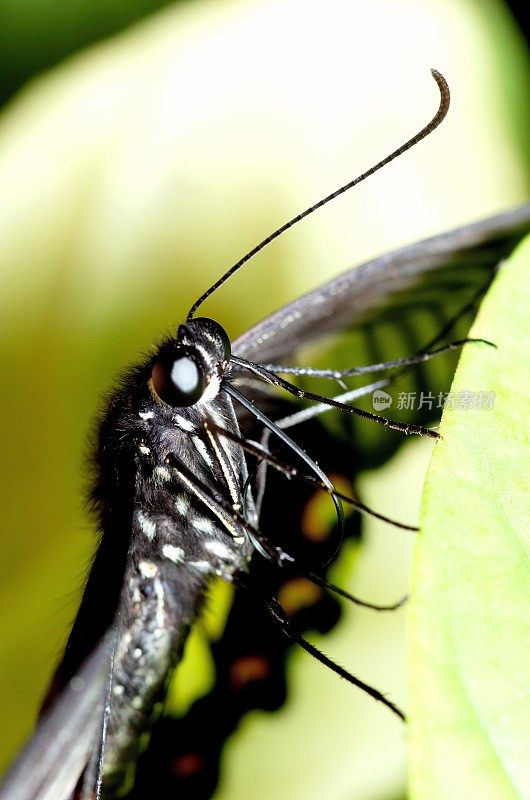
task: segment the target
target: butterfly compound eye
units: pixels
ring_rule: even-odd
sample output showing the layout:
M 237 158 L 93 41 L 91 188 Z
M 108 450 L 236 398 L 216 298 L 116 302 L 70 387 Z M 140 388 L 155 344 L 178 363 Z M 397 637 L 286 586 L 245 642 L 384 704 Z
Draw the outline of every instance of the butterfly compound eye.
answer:
M 193 358 L 186 352 L 171 359 L 157 361 L 153 366 L 151 374 L 151 384 L 157 396 L 165 403 L 171 406 L 180 407 L 191 406 L 200 399 L 205 389 L 204 377 L 201 368 Z

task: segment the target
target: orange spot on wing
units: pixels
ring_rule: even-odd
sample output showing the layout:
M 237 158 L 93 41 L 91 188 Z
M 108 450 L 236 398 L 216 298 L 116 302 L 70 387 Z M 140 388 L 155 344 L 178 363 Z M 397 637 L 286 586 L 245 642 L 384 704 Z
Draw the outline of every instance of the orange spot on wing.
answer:
M 277 593 L 278 600 L 288 617 L 293 616 L 297 611 L 315 605 L 321 598 L 323 593 L 322 589 L 314 584 L 306 578 L 302 577 L 296 577 L 285 582 L 279 589 Z
M 300 531 L 307 540 L 314 542 L 327 541 L 336 522 L 335 510 L 328 493 L 323 490 L 317 490 L 306 504 L 300 522 Z M 337 474 L 330 474 L 330 479 L 338 491 L 351 496 L 351 486 L 344 476 Z M 350 511 L 346 505 L 345 512 L 347 516 Z
M 239 690 L 243 688 L 250 682 L 262 680 L 268 677 L 270 673 L 270 665 L 267 659 L 262 656 L 256 655 L 243 656 L 232 663 L 229 672 L 229 680 L 232 688 Z
M 174 759 L 172 766 L 172 772 L 175 777 L 182 778 L 192 777 L 200 773 L 203 769 L 205 764 L 203 756 L 201 754 L 194 752 L 190 752 L 181 755 Z

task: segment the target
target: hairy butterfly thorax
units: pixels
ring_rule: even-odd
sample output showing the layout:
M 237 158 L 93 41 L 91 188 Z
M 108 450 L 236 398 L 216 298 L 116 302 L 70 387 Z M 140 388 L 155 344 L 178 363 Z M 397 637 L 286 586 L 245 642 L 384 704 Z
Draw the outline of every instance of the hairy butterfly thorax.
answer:
M 187 632 L 197 616 L 208 581 L 214 574 L 228 580 L 246 568 L 252 550 L 239 518 L 257 524 L 252 498 L 243 499 L 242 490 L 248 475 L 239 445 L 220 436 L 215 429 L 224 428 L 238 435 L 239 430 L 230 398 L 219 391 L 229 367 L 230 345 L 225 331 L 210 319 L 195 319 L 179 327 L 176 338 L 164 341 L 153 356 L 125 376 L 121 387 L 111 398 L 99 433 L 98 454 L 99 474 L 93 500 L 98 511 L 103 537 L 62 666 L 62 682 L 72 674 L 115 619 L 115 646 L 108 689 L 111 696 L 105 733 L 106 758 L 102 781 L 109 791 L 121 784 L 124 766 L 134 757 L 140 733 L 146 728 L 173 665 L 178 661 Z M 225 500 L 222 507 L 214 499 L 221 497 Z

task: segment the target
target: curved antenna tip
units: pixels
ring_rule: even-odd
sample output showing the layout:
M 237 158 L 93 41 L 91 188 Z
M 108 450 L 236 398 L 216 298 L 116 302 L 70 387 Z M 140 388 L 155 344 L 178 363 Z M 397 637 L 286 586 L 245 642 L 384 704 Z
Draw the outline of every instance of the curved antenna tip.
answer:
M 433 132 L 440 124 L 447 114 L 450 102 L 450 93 L 448 83 L 442 74 L 432 67 L 431 73 L 437 84 L 440 92 L 440 104 L 435 116 L 420 131 L 391 153 L 365 172 L 343 185 L 289 220 L 274 231 L 249 251 L 231 267 L 222 274 L 219 279 L 196 300 L 188 313 L 187 320 L 191 320 L 200 306 L 236 272 L 253 257 L 286 231 L 331 201 L 366 179 L 413 147 Z
M 439 113 L 443 119 L 447 113 L 450 102 L 450 91 L 448 83 L 443 74 L 435 68 L 431 68 L 431 74 L 438 86 L 441 96 L 441 101 Z

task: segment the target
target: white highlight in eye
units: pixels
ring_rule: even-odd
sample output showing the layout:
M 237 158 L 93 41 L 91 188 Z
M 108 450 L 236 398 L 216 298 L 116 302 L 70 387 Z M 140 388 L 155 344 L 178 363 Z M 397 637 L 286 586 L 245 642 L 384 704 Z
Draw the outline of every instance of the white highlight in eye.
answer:
M 139 417 L 144 420 L 148 420 L 153 418 L 154 416 L 154 412 L 152 411 L 147 411 L 145 412 L 139 412 Z
M 162 549 L 163 555 L 170 560 L 175 563 L 184 563 L 184 550 L 180 547 L 175 546 L 170 544 L 165 544 Z
M 234 560 L 234 553 L 223 543 L 215 540 L 206 542 L 204 546 L 207 550 L 220 558 L 230 560 Z
M 172 366 L 170 375 L 173 383 L 182 393 L 189 393 L 195 390 L 199 384 L 200 376 L 199 370 L 196 363 L 190 358 L 184 357 L 175 360 Z
M 136 515 L 138 524 L 142 532 L 149 540 L 153 540 L 156 534 L 156 524 L 145 515 L 142 511 L 138 511 Z
M 190 506 L 189 498 L 185 495 L 179 494 L 175 501 L 175 506 L 178 513 L 184 516 L 187 514 Z
M 139 570 L 143 577 L 148 578 L 152 578 L 156 575 L 158 571 L 158 567 L 154 563 L 149 561 L 141 560 L 138 565 Z
M 157 466 L 154 470 L 154 475 L 162 481 L 167 482 L 171 481 L 172 478 L 171 473 L 167 467 L 161 466 Z
M 142 655 L 143 654 L 141 648 L 137 647 L 133 652 L 133 656 L 135 659 L 139 659 Z
M 192 524 L 195 529 L 200 532 L 210 534 L 214 531 L 214 527 L 212 522 L 210 519 L 203 517 L 198 517 L 192 521 Z

